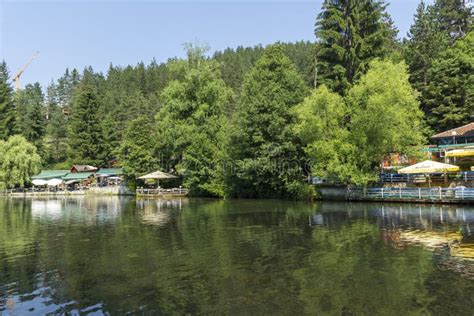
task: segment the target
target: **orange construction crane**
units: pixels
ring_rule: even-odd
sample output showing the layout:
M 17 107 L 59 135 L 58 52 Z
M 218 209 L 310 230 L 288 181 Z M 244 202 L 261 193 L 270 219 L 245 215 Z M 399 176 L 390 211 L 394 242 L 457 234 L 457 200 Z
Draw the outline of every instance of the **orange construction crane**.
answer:
M 24 71 L 39 54 L 39 52 L 36 52 L 24 66 L 13 76 L 13 80 L 15 83 L 15 89 L 17 92 L 20 88 L 20 78 Z

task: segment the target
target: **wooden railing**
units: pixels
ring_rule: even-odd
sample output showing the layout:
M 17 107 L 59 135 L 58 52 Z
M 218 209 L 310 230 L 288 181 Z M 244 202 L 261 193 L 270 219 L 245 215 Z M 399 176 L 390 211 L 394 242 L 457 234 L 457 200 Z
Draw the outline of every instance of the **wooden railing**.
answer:
M 427 182 L 428 180 L 426 175 L 420 174 L 404 174 L 390 173 L 380 174 L 380 183 L 414 183 Z M 433 174 L 429 177 L 431 181 L 443 181 L 447 179 L 451 181 L 455 180 L 462 181 L 474 181 L 474 172 L 470 171 L 462 172 L 455 174 L 449 174 L 445 175 L 440 173 L 441 174 Z
M 470 201 L 474 202 L 474 188 L 468 188 L 459 187 L 455 188 L 379 188 L 357 189 L 348 189 L 348 200 L 405 200 L 450 202 L 463 201 Z
M 180 187 L 178 188 L 165 189 L 163 188 L 151 189 L 143 188 L 139 188 L 136 190 L 137 194 L 150 195 L 168 195 L 166 194 L 173 195 L 187 195 L 189 191 L 184 188 Z

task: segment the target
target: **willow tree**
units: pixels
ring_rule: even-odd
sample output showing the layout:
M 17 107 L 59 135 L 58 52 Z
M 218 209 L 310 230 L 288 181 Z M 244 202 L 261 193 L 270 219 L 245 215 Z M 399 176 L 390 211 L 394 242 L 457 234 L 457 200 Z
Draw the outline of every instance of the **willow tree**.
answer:
M 15 135 L 10 137 L 7 141 L 0 141 L 0 187 L 9 188 L 16 186 L 23 186 L 30 181 L 32 175 L 38 173 L 41 165 L 41 159 L 37 152 L 37 148 L 23 137 L 19 135 Z

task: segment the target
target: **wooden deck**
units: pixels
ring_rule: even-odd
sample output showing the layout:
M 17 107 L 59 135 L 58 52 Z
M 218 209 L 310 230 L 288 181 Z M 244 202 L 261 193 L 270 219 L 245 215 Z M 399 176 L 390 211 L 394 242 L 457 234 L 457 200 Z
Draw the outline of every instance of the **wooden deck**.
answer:
M 154 189 L 138 188 L 136 191 L 136 195 L 140 197 L 180 197 L 187 196 L 189 191 L 186 189 L 179 187 L 181 188 L 164 189 L 162 188 Z

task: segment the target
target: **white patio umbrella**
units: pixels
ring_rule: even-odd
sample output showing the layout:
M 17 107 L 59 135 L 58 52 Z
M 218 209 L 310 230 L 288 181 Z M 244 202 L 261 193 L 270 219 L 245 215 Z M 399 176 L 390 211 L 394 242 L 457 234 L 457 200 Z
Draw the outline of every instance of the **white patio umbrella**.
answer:
M 422 174 L 422 173 L 426 174 L 437 173 L 454 172 L 459 171 L 459 167 L 454 165 L 447 164 L 429 160 L 427 160 L 398 170 L 398 173 L 407 174 Z
M 38 186 L 42 186 L 47 185 L 47 181 L 42 179 L 34 179 L 32 182 L 33 185 Z
M 457 172 L 460 168 L 457 166 L 438 162 L 429 160 L 424 161 L 402 169 L 398 170 L 398 173 L 405 174 L 427 174 L 429 187 L 431 187 L 431 179 L 430 174 L 434 173 L 438 173 Z
M 156 171 L 149 174 L 140 177 L 137 179 L 146 180 L 157 180 L 157 184 L 159 187 L 159 180 L 166 179 L 172 179 L 177 178 L 179 177 L 160 171 Z
M 60 185 L 63 181 L 64 180 L 58 179 L 51 179 L 47 181 L 47 185 L 50 186 L 56 186 Z

